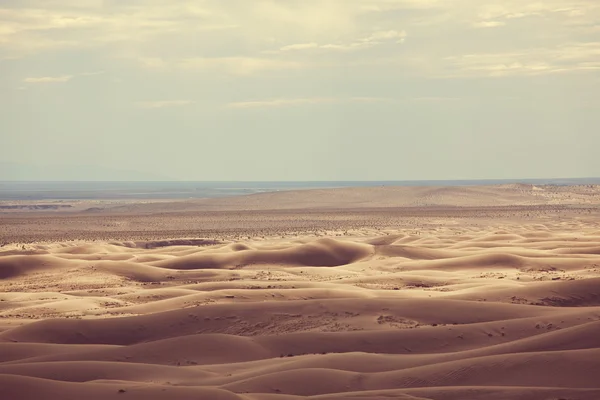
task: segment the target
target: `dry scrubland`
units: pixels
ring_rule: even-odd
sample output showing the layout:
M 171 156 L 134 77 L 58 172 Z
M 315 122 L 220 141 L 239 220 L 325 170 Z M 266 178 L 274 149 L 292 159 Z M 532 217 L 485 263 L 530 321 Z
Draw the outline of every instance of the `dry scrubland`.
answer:
M 0 373 L 2 399 L 298 399 L 600 399 L 600 188 L 506 185 L 497 187 L 344 189 L 274 193 L 228 199 L 117 205 L 85 202 L 74 203 L 72 212 L 6 212 L 0 216 Z

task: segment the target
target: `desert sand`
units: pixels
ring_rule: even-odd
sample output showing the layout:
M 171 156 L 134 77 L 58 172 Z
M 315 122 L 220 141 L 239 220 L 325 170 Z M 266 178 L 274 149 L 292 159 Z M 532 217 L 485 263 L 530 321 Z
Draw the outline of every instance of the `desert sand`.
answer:
M 6 207 L 0 218 L 0 395 L 4 399 L 245 399 L 249 400 L 328 399 L 600 399 L 600 186 L 563 187 L 520 185 L 504 185 L 495 187 L 339 189 L 269 193 L 224 199 L 116 204 L 75 201 L 69 209 Z

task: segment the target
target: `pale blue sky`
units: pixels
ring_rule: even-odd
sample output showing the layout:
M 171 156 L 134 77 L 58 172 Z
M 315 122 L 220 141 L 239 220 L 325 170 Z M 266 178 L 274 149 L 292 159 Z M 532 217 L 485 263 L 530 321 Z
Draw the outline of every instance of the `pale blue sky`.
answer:
M 596 0 L 558 0 L 536 1 L 508 0 L 234 0 L 173 1 L 161 0 L 1 0 L 0 9 L 0 162 L 34 164 L 39 166 L 76 165 L 137 171 L 186 180 L 391 180 L 573 177 L 600 176 L 600 3 Z

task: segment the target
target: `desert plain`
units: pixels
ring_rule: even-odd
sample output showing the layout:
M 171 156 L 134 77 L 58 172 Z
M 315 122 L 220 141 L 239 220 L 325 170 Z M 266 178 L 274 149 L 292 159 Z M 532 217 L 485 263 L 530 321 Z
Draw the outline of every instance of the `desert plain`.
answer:
M 411 399 L 454 400 L 463 399 L 600 400 L 600 185 L 565 186 L 516 184 L 481 187 L 386 187 L 330 189 L 268 193 L 219 199 L 121 202 L 84 201 L 2 202 L 0 218 L 0 399 L 137 399 L 291 400 L 298 399 Z

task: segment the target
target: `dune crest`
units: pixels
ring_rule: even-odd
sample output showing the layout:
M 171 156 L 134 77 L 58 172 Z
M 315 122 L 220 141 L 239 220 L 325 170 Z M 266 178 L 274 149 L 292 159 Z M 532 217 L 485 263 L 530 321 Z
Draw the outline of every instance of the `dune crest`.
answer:
M 228 199 L 221 213 L 126 214 L 138 206 L 130 205 L 104 217 L 75 214 L 5 217 L 6 226 L 14 230 L 23 220 L 43 218 L 59 228 L 45 232 L 32 230 L 27 243 L 8 243 L 0 249 L 0 384 L 2 396 L 12 399 L 207 399 L 238 400 L 429 399 L 600 399 L 600 234 L 598 209 L 566 206 L 560 188 L 534 188 L 516 185 L 499 188 L 406 189 L 414 198 L 437 204 L 461 200 L 463 207 L 374 210 L 366 208 L 348 211 L 366 197 L 361 190 L 274 193 L 248 197 L 247 207 L 267 207 L 279 201 L 286 210 L 226 211 L 228 207 L 239 207 L 241 199 Z M 546 200 L 544 207 L 472 207 L 463 205 L 501 192 L 501 202 L 519 204 L 534 195 Z M 81 218 L 92 226 L 76 241 L 56 239 Z M 328 207 L 333 193 L 344 194 L 340 209 L 293 211 L 309 203 Z M 194 235 L 196 217 L 214 226 L 218 234 Z M 391 200 L 389 189 L 380 188 L 368 194 L 382 205 Z M 165 205 L 145 204 L 143 210 Z M 104 224 L 120 229 L 102 231 Z M 552 200 L 560 206 L 546 207 Z

